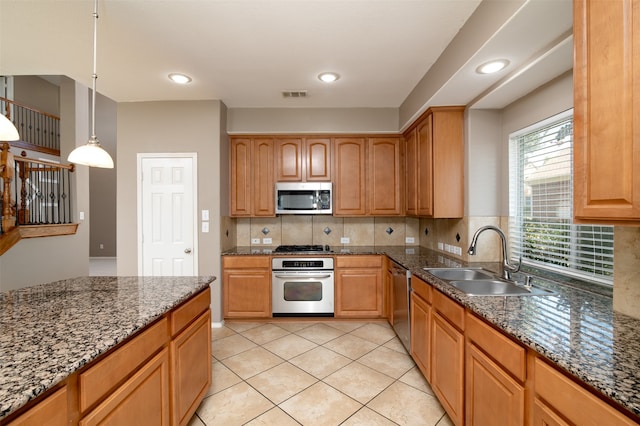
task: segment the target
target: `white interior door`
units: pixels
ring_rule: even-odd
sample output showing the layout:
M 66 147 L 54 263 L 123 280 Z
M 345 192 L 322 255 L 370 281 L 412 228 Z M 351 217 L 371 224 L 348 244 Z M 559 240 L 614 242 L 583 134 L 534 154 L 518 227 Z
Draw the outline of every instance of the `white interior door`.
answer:
M 196 193 L 197 176 L 196 171 L 196 154 L 167 154 L 163 155 L 142 154 L 138 155 L 138 178 L 140 199 L 138 208 L 139 220 L 138 226 L 139 232 L 139 274 L 145 276 L 188 276 L 197 275 L 197 270 Z

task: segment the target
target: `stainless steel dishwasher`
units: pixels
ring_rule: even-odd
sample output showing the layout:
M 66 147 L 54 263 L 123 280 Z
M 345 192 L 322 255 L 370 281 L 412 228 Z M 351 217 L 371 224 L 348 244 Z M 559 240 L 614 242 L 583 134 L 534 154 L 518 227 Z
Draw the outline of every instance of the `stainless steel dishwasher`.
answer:
M 393 327 L 396 333 L 409 353 L 411 349 L 410 340 L 410 304 L 411 282 L 411 272 L 397 263 L 392 261 L 391 265 L 393 296 L 392 294 L 393 308 Z

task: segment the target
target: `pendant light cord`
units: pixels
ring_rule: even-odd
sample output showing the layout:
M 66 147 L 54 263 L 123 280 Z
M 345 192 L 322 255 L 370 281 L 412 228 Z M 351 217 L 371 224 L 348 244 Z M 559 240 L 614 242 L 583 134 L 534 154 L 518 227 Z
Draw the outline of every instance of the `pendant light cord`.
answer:
M 95 0 L 94 5 L 94 26 L 93 49 L 93 71 L 92 78 L 93 82 L 92 86 L 93 90 L 92 99 L 91 126 L 91 135 L 90 142 L 97 142 L 97 139 L 95 129 L 95 121 L 96 99 L 96 91 L 97 69 L 97 31 L 98 9 L 98 0 Z

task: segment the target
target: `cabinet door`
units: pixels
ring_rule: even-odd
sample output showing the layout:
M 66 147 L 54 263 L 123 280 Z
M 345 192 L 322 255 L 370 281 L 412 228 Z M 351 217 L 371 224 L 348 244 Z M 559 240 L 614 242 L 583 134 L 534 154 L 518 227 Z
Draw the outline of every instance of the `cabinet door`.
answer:
M 166 348 L 138 370 L 133 376 L 79 422 L 79 426 L 106 425 L 148 425 L 161 426 L 170 424 L 169 379 L 169 360 L 168 349 Z
M 506 426 L 520 426 L 524 424 L 524 410 L 525 398 L 524 387 L 516 381 L 472 343 L 468 343 L 466 349 L 466 384 L 465 388 L 466 396 L 466 424 L 480 426 L 484 425 L 489 426 L 498 424 Z
M 437 107 L 432 109 L 432 120 L 431 124 L 432 138 L 432 217 L 437 218 L 462 218 L 464 213 L 464 138 L 463 134 L 464 124 L 464 107 Z
M 383 304 L 382 297 L 382 270 L 358 269 L 350 270 L 336 270 L 335 275 L 335 317 L 357 317 L 361 318 L 372 317 L 381 317 Z
M 67 387 L 65 386 L 50 396 L 10 423 L 9 426 L 27 426 L 31 425 L 46 426 L 60 426 L 68 424 Z
M 276 172 L 275 170 L 276 181 L 302 181 L 303 173 L 303 148 L 302 139 L 298 138 L 292 138 L 290 139 L 279 139 L 275 141 Z
M 232 139 L 230 143 L 230 171 L 231 175 L 230 178 L 231 216 L 250 216 L 252 211 L 251 206 L 251 185 L 252 181 L 251 176 L 251 148 L 252 144 L 250 139 Z
M 640 83 L 640 0 L 596 1 L 578 0 L 574 2 L 574 213 L 576 219 L 587 222 L 591 219 L 613 222 L 640 220 L 640 94 Z
M 305 144 L 306 172 L 305 170 L 306 181 L 331 181 L 331 139 L 306 139 Z
M 225 270 L 223 273 L 223 302 L 224 318 L 230 318 L 254 317 L 265 318 L 271 317 L 271 275 L 269 270 Z
M 334 166 L 333 170 L 334 178 L 333 194 L 334 200 L 333 215 L 352 216 L 361 216 L 367 214 L 366 204 L 365 181 L 365 176 L 366 146 L 364 138 L 335 138 L 332 153 Z
M 419 124 L 416 130 L 417 140 L 417 150 L 416 154 L 417 162 L 417 197 L 417 213 L 421 216 L 432 216 L 433 212 L 433 149 L 432 126 L 432 116 L 430 113 L 423 122 Z
M 396 137 L 392 138 L 371 138 L 368 145 L 369 159 L 367 166 L 369 177 L 369 214 L 374 215 L 391 216 L 403 214 L 402 179 L 401 154 L 401 142 L 399 138 Z
M 429 383 L 431 381 L 431 319 L 432 311 L 431 306 L 425 301 L 414 293 L 411 293 L 411 354 L 418 367 Z
M 253 182 L 252 192 L 253 206 L 252 212 L 253 216 L 275 216 L 274 169 L 274 141 L 271 139 L 254 139 L 252 148 Z
M 211 347 L 211 317 L 209 309 L 171 342 L 172 375 L 173 425 L 186 425 L 194 414 L 200 402 L 211 384 L 211 370 L 212 366 Z
M 463 425 L 463 401 L 464 395 L 463 368 L 464 338 L 462 334 L 451 325 L 439 313 L 434 312 L 432 319 L 432 331 L 431 386 L 454 424 Z
M 417 200 L 418 195 L 417 180 L 418 161 L 417 148 L 417 129 L 413 129 L 411 132 L 405 135 L 405 187 L 406 209 L 406 214 L 414 216 L 418 215 Z

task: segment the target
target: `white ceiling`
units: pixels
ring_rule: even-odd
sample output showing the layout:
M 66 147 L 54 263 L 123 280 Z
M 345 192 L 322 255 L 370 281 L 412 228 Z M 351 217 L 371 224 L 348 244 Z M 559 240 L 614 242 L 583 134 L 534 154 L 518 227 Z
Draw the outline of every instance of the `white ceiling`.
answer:
M 440 86 L 423 101 L 433 104 L 470 104 L 484 108 L 500 108 L 572 67 L 571 0 L 483 0 L 515 11 L 495 28 L 483 32 L 481 28 L 469 29 L 472 13 L 480 9 L 481 0 L 100 0 L 98 28 L 98 92 L 116 101 L 221 99 L 229 108 L 260 107 L 375 107 L 400 108 L 417 86 L 427 84 L 439 61 L 456 56 L 455 65 L 439 67 Z M 91 86 L 93 18 L 93 0 L 0 0 L 0 75 L 65 75 Z M 492 76 L 479 76 L 474 70 L 482 61 L 503 57 L 512 61 L 509 69 Z M 172 72 L 184 72 L 194 79 L 189 85 L 179 86 L 169 81 L 167 75 Z M 317 75 L 325 70 L 341 74 L 340 80 L 330 85 L 319 82 Z M 306 99 L 284 99 L 280 93 L 285 90 L 307 90 L 309 95 Z M 464 34 L 468 37 L 478 34 L 472 49 L 460 49 Z

